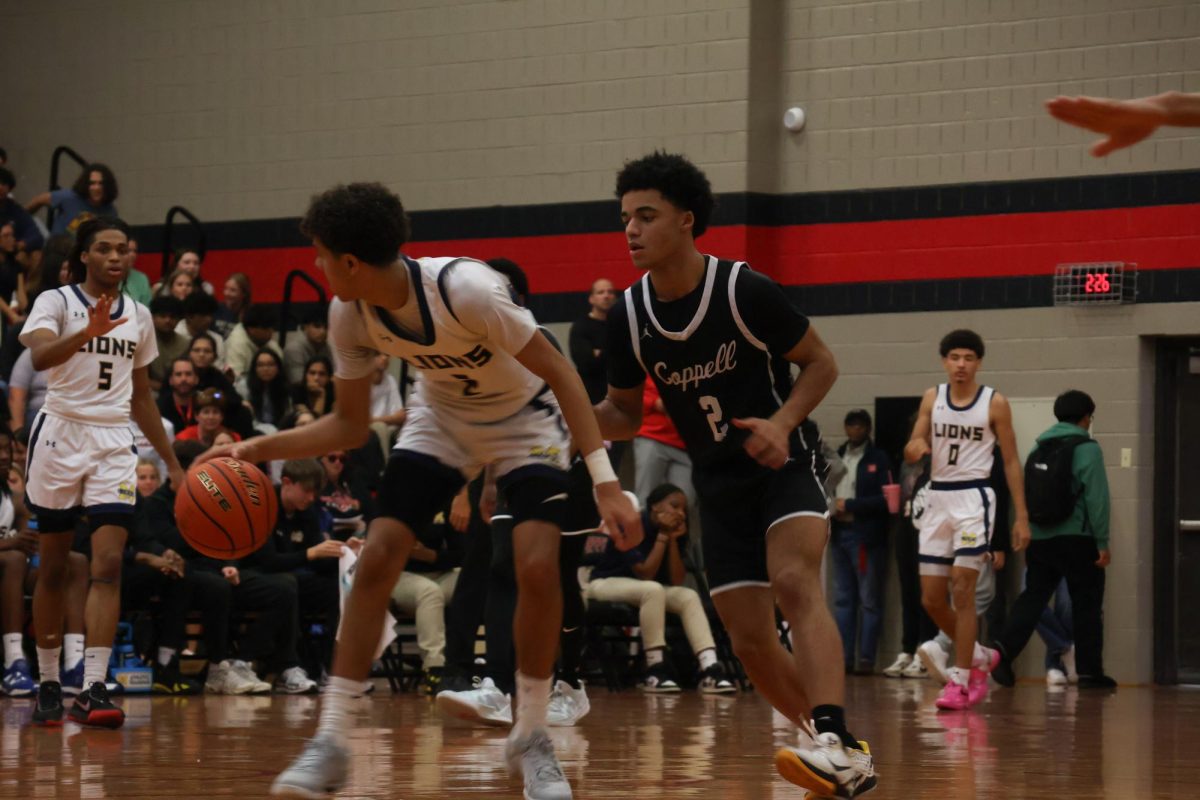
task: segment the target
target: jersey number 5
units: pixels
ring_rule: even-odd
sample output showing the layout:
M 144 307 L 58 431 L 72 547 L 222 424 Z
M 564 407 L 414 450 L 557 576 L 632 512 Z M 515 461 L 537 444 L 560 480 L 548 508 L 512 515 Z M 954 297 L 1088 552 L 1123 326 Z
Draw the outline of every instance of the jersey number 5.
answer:
M 114 364 L 110 361 L 99 361 L 99 371 L 98 390 L 103 391 L 111 390 L 112 385 L 112 372 Z
M 714 441 L 721 442 L 725 437 L 729 425 L 721 422 L 723 414 L 720 404 L 717 398 L 708 395 L 699 397 L 699 404 L 702 410 L 706 412 L 706 417 L 712 433 Z

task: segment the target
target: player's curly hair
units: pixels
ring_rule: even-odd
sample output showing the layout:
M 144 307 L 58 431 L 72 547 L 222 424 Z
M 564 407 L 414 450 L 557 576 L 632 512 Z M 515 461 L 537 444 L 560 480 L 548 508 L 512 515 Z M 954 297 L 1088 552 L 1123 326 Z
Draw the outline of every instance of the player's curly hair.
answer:
M 619 199 L 630 191 L 645 190 L 657 190 L 666 199 L 679 208 L 693 213 L 695 219 L 692 230 L 694 238 L 698 238 L 706 231 L 715 206 L 715 200 L 709 180 L 703 172 L 682 155 L 656 151 L 651 154 L 626 163 L 617 176 L 616 195 Z
M 410 223 L 399 197 L 379 183 L 352 183 L 347 185 L 338 185 L 318 195 L 314 196 L 301 224 L 301 230 L 304 235 L 318 240 L 333 253 L 339 255 L 352 255 L 365 263 L 380 267 L 392 264 L 396 259 L 402 246 L 408 242 L 410 234 Z
M 943 359 L 954 349 L 965 349 L 973 351 L 980 360 L 985 356 L 984 341 L 978 333 L 967 329 L 959 329 L 950 332 L 940 341 L 939 352 Z
M 131 230 L 125 222 L 115 217 L 100 216 L 85 220 L 77 227 L 75 242 L 68 257 L 70 278 L 73 283 L 83 283 L 87 276 L 87 268 L 82 256 L 91 248 L 96 236 L 101 232 L 109 230 L 117 230 L 123 233 L 127 239 L 131 236 Z

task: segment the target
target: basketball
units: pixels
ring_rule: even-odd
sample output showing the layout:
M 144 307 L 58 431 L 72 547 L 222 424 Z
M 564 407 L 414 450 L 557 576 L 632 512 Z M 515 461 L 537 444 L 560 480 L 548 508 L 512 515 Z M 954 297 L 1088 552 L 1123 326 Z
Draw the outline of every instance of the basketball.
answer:
M 176 521 L 181 533 L 188 543 L 200 553 L 216 559 L 235 560 L 256 551 L 271 533 L 276 519 L 278 501 L 274 488 L 268 478 L 253 464 L 228 457 L 223 457 L 195 465 L 188 472 L 184 487 L 177 494 L 175 504 Z

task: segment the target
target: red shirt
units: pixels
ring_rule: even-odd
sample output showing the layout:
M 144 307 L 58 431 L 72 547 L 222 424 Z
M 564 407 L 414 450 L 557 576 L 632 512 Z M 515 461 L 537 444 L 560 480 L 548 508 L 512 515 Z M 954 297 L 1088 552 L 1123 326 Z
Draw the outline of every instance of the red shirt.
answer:
M 176 435 L 176 440 L 189 441 L 202 441 L 198 424 L 192 424 Z M 239 434 L 222 426 L 213 437 L 222 432 L 229 434 L 235 441 L 239 442 L 243 439 Z
M 659 394 L 653 380 L 647 378 L 644 385 L 643 402 L 643 413 L 642 424 L 636 436 L 654 440 L 682 450 L 686 448 L 673 423 L 661 406 Z

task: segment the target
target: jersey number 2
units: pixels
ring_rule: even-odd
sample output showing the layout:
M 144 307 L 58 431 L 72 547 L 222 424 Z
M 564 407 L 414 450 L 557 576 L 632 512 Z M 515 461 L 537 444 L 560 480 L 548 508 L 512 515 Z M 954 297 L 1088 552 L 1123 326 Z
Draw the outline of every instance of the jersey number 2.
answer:
M 478 381 L 464 374 L 453 374 L 450 376 L 464 383 L 462 394 L 466 397 L 473 397 L 481 394 L 478 390 Z
M 699 397 L 699 405 L 706 413 L 707 420 L 711 430 L 714 440 L 718 442 L 723 441 L 726 435 L 728 425 L 721 422 L 723 414 L 719 401 L 715 396 L 705 396 Z
M 99 373 L 98 390 L 103 391 L 111 390 L 112 385 L 112 378 L 113 362 L 107 361 L 99 361 Z

